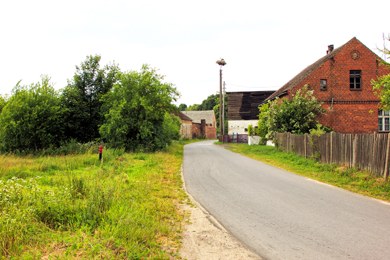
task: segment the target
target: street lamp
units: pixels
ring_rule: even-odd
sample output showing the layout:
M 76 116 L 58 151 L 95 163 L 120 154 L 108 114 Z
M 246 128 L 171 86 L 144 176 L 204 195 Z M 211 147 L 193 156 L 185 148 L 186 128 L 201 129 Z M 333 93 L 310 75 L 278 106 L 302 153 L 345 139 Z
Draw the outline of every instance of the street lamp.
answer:
M 220 105 L 219 110 L 220 128 L 220 132 L 222 136 L 222 143 L 224 140 L 224 125 L 222 113 L 225 112 L 221 110 L 223 109 L 222 106 L 223 95 L 222 88 L 222 67 L 227 64 L 226 63 L 224 59 L 222 58 L 216 62 L 219 66 L 220 64 Z

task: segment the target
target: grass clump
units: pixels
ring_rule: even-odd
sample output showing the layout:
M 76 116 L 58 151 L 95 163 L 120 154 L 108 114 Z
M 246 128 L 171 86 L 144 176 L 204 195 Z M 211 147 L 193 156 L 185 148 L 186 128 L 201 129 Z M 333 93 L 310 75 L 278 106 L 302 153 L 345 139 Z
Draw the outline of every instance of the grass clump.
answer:
M 383 178 L 376 178 L 372 176 L 367 172 L 358 170 L 353 168 L 343 167 L 333 164 L 324 164 L 312 159 L 305 158 L 296 154 L 283 152 L 272 146 L 262 146 L 264 145 L 251 146 L 244 144 L 224 144 L 226 148 L 234 152 L 240 153 L 249 157 L 269 164 L 277 167 L 282 168 L 300 175 L 349 190 L 358 193 L 384 200 L 390 201 L 390 182 L 383 180 Z
M 153 153 L 126 153 L 120 150 L 104 149 L 103 164 L 98 159 L 98 155 L 89 153 L 55 156 L 30 156 L 0 155 L 0 258 L 119 258 L 138 259 L 147 258 L 168 259 L 176 256 L 180 244 L 182 213 L 179 209 L 179 204 L 185 199 L 180 172 L 183 155 L 183 143 L 174 143 L 163 152 Z

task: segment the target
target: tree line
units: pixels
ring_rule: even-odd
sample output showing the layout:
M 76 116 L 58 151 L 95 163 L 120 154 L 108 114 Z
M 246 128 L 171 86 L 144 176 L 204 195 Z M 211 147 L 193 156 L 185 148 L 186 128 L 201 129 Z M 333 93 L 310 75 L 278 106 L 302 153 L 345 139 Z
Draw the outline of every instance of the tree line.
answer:
M 8 98 L 0 96 L 0 152 L 33 151 L 59 147 L 70 142 L 105 142 L 112 147 L 130 150 L 139 150 L 154 151 L 164 148 L 174 139 L 179 139 L 180 120 L 174 115 L 177 108 L 173 105 L 179 94 L 173 85 L 164 81 L 164 77 L 158 74 L 156 70 L 145 65 L 138 71 L 122 72 L 117 64 L 101 66 L 101 55 L 90 55 L 76 69 L 75 73 L 62 90 L 56 91 L 48 76 L 43 76 L 39 82 L 25 86 L 20 82 L 13 88 L 12 93 Z

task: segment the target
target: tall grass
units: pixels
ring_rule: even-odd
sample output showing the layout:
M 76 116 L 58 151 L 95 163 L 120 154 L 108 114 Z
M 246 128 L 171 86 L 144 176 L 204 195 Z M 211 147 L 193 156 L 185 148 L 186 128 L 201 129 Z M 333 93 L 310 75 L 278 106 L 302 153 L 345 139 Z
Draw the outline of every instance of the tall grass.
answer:
M 378 178 L 372 177 L 369 173 L 355 169 L 332 164 L 323 164 L 313 159 L 309 159 L 290 153 L 283 152 L 274 147 L 259 145 L 251 146 L 244 144 L 225 144 L 226 147 L 231 150 L 245 155 L 252 158 L 287 170 L 298 174 L 304 176 L 346 189 L 355 192 L 380 199 L 390 201 L 390 182 L 386 181 L 382 178 Z
M 183 155 L 182 150 L 183 144 L 175 143 L 164 152 L 150 154 L 146 153 L 126 153 L 120 150 L 104 150 L 103 162 L 99 162 L 97 154 L 90 153 L 62 156 L 44 156 L 36 157 L 26 156 L 0 155 L 0 257 L 34 258 L 127 258 L 134 259 L 149 258 L 168 259 L 176 256 L 179 246 L 183 215 L 178 206 L 185 198 L 181 183 L 180 170 Z

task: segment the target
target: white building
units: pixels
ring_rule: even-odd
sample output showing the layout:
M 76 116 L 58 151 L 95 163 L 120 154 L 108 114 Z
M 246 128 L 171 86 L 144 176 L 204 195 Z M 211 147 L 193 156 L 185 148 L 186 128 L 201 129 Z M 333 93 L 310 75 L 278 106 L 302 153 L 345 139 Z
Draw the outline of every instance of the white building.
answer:
M 239 134 L 247 134 L 248 125 L 252 125 L 256 128 L 258 124 L 259 106 L 264 100 L 274 93 L 274 91 L 246 91 L 244 92 L 227 92 L 228 104 L 228 113 L 227 117 L 228 121 L 228 135 Z

